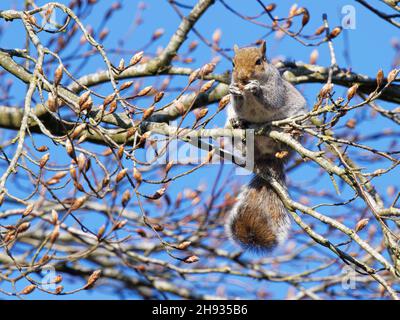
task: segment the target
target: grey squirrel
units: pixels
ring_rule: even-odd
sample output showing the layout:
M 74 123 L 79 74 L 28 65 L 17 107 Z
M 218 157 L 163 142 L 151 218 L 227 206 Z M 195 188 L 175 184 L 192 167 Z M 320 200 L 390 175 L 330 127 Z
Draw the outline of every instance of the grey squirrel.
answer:
M 295 116 L 306 112 L 306 100 L 294 86 L 282 78 L 277 68 L 266 60 L 266 44 L 264 40 L 259 47 L 247 47 L 239 49 L 237 45 L 234 46 L 233 72 L 229 90 L 231 97 L 231 102 L 227 110 L 227 128 L 237 127 L 254 128 L 261 127 L 273 121 Z M 256 174 L 249 184 L 245 186 L 239 195 L 238 200 L 230 213 L 227 228 L 230 236 L 245 248 L 257 251 L 269 251 L 286 239 L 290 225 L 289 215 L 281 200 L 266 180 Z M 289 151 L 283 146 L 268 137 L 256 136 L 254 142 L 254 166 L 264 175 L 272 176 L 283 185 L 285 185 L 284 160 L 276 157 L 276 153 L 284 150 Z

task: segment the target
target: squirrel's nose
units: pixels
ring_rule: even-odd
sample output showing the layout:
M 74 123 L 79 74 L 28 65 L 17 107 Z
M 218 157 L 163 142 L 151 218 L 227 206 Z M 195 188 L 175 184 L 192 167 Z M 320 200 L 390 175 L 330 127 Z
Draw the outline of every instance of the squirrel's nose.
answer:
M 238 75 L 238 80 L 243 83 L 246 84 L 249 80 L 249 75 L 247 73 L 241 72 Z

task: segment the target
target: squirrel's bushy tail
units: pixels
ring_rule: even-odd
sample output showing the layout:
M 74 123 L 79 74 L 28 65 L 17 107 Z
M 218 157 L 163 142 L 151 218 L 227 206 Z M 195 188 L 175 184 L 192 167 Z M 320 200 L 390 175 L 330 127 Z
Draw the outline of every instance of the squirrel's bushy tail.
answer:
M 230 214 L 227 227 L 231 237 L 239 243 L 243 248 L 258 251 L 269 251 L 286 239 L 290 224 L 288 213 L 281 200 L 272 187 L 266 180 L 256 174 L 249 184 L 242 191 L 239 195 L 238 201 L 233 208 Z M 283 165 L 283 161 L 279 159 L 267 159 L 257 162 L 256 166 L 265 174 L 274 177 L 280 184 L 285 185 L 285 178 Z

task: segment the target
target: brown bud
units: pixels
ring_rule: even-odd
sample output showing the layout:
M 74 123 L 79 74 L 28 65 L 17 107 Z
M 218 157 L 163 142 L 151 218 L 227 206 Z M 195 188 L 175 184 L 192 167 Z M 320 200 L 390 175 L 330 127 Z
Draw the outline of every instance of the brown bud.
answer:
M 292 17 L 296 15 L 297 9 L 297 4 L 293 4 L 290 9 L 289 12 L 289 17 Z
M 64 289 L 65 288 L 61 285 L 56 287 L 55 292 L 58 296 L 59 293 L 60 295 Z
M 31 293 L 36 289 L 36 285 L 32 284 L 31 284 L 27 286 L 18 294 L 23 295 L 27 295 Z
M 51 219 L 53 224 L 56 225 L 58 222 L 58 215 L 57 211 L 53 209 L 51 212 Z
M 185 58 L 184 58 L 182 62 L 188 64 L 193 62 L 193 58 L 191 57 L 187 57 Z
M 86 91 L 85 93 L 80 96 L 79 101 L 79 105 L 82 106 L 89 98 L 91 93 L 90 91 Z
M 145 96 L 150 93 L 151 89 L 152 91 L 152 86 L 148 86 L 144 88 L 137 93 L 137 95 L 138 97 Z
M 95 270 L 90 276 L 84 289 L 88 289 L 92 288 L 98 279 L 100 278 L 101 274 L 101 270 Z
M 122 198 L 122 206 L 125 207 L 126 207 L 126 206 L 130 200 L 131 199 L 131 195 L 129 191 L 130 190 L 127 190 L 123 193 Z
M 154 200 L 160 199 L 165 193 L 166 189 L 165 187 L 158 189 L 150 198 Z
M 197 69 L 193 71 L 189 76 L 188 83 L 190 84 L 196 80 L 199 76 L 200 74 L 200 70 L 202 69 Z
M 180 250 L 185 250 L 191 245 L 191 241 L 185 241 L 181 243 L 176 247 Z
M 83 186 L 82 185 L 82 184 L 77 181 L 73 181 L 75 182 L 73 183 L 76 189 L 82 192 L 83 192 L 85 191 Z
M 65 145 L 66 150 L 68 155 L 72 158 L 76 158 L 76 156 L 74 148 L 70 140 L 68 139 L 67 138 Z
M 213 72 L 216 66 L 216 64 L 214 63 L 208 63 L 204 65 L 200 70 L 200 75 L 203 77 Z
M 158 92 L 157 93 L 154 97 L 154 103 L 156 103 L 160 101 L 164 96 L 164 92 L 162 91 Z
M 325 30 L 326 29 L 325 26 L 319 26 L 321 27 L 317 28 L 314 34 L 317 35 L 317 36 L 322 34 Z
M 274 3 L 272 3 L 266 6 L 266 11 L 271 12 L 276 8 L 276 4 Z
M 341 33 L 342 29 L 341 27 L 335 27 L 330 33 L 328 37 L 329 39 L 333 39 L 335 38 Z
M 86 166 L 86 160 L 87 162 L 86 156 L 82 153 L 80 153 L 77 159 L 77 161 L 78 167 L 81 172 L 84 171 L 84 170 Z
M 39 265 L 43 265 L 47 263 L 50 259 L 50 256 L 46 254 L 43 256 L 41 256 L 43 257 L 39 259 L 38 263 Z
M 179 100 L 178 99 L 175 103 L 175 107 L 181 116 L 182 115 L 185 113 L 186 109 L 185 105 Z
M 365 219 L 362 219 L 357 223 L 355 228 L 355 232 L 358 232 L 364 229 L 368 223 L 369 221 L 369 219 L 367 218 L 363 218 Z
M 194 255 L 190 256 L 184 259 L 184 262 L 190 264 L 190 263 L 194 263 L 198 261 L 199 261 L 199 257 L 198 257 Z
M 30 223 L 28 222 L 24 222 L 20 224 L 17 229 L 17 233 L 22 233 L 28 230 L 30 226 Z
M 78 140 L 77 139 L 77 143 L 78 145 L 82 143 L 87 139 L 88 135 L 88 133 L 87 132 L 83 132 L 80 136 Z
M 136 127 L 131 127 L 127 130 L 126 131 L 125 141 L 124 144 L 126 144 L 132 136 L 136 133 L 137 129 Z
M 124 150 L 125 146 L 123 145 L 122 145 L 118 148 L 117 155 L 120 160 L 123 156 L 124 152 Z
M 126 175 L 128 169 L 126 168 L 125 168 L 119 172 L 116 177 L 116 183 L 119 183 Z
M 153 42 L 155 40 L 156 40 L 161 37 L 164 33 L 165 32 L 163 28 L 158 28 L 160 29 L 156 29 L 153 34 L 152 37 Z
M 219 111 L 225 108 L 225 106 L 229 104 L 230 100 L 230 95 L 228 95 L 230 94 L 226 95 L 219 101 L 218 108 Z
M 63 178 L 67 175 L 67 172 L 65 171 L 61 171 L 57 173 L 53 176 L 53 179 L 55 179 L 59 180 Z
M 215 80 L 211 80 L 207 82 L 200 88 L 200 92 L 203 93 L 207 91 L 212 87 L 215 82 Z
M 301 7 L 303 16 L 302 19 L 302 26 L 304 26 L 308 23 L 310 19 L 310 15 L 308 10 L 306 8 L 302 8 Z
M 144 53 L 145 52 L 141 51 L 137 53 L 131 58 L 129 65 L 130 63 L 130 66 L 136 65 L 143 57 Z
M 54 7 L 53 6 L 49 6 L 46 11 L 45 14 L 46 17 L 50 17 L 50 16 L 53 12 L 54 11 Z
M 76 180 L 77 179 L 76 170 L 75 172 L 75 168 L 71 163 L 70 167 L 69 172 L 73 180 Z
M 379 69 L 379 70 L 377 73 L 376 78 L 378 89 L 382 84 L 384 76 L 383 70 L 381 69 Z
M 44 145 L 39 147 L 36 149 L 36 150 L 40 152 L 43 152 L 48 151 L 48 147 Z
M 109 33 L 109 30 L 106 28 L 102 30 L 99 35 L 99 40 L 101 41 L 105 39 Z
M 111 114 L 117 109 L 118 105 L 117 101 L 115 100 L 111 102 L 109 110 L 107 114 Z
M 3 241 L 4 243 L 8 243 L 14 240 L 15 238 L 15 234 L 12 232 L 8 232 L 4 238 Z
M 345 125 L 347 125 L 345 126 L 351 129 L 354 129 L 356 125 L 356 120 L 353 118 L 352 118 L 348 120 Z
M 102 181 L 102 188 L 103 188 L 109 185 L 110 181 L 109 177 L 107 176 L 103 178 Z
M 194 51 L 197 47 L 198 46 L 198 42 L 196 41 L 192 41 L 189 45 L 189 52 L 190 52 Z
M 56 70 L 55 72 L 54 79 L 54 85 L 57 86 L 59 85 L 62 79 L 63 75 L 63 66 L 61 65 L 59 65 Z
M 34 16 L 27 13 L 25 13 L 25 16 L 28 22 L 33 25 L 37 26 L 37 21 L 35 17 Z
M 396 78 L 400 71 L 400 69 L 394 69 L 390 71 L 387 78 L 388 83 L 389 83 L 393 82 Z
M 97 234 L 97 238 L 100 239 L 101 239 L 105 232 L 106 228 L 106 226 L 104 225 L 102 225 L 99 230 Z
M 284 28 L 288 29 L 292 26 L 293 22 L 290 18 L 289 20 L 286 20 Z M 277 38 L 278 37 L 281 35 L 277 34 Z M 283 35 L 284 35 L 283 31 L 282 34 Z
M 164 229 L 164 227 L 162 225 L 158 224 L 154 224 L 153 227 L 154 230 L 158 232 L 163 231 Z
M 39 162 L 40 169 L 41 168 L 43 168 L 47 163 L 50 157 L 50 154 L 49 153 L 45 153 L 47 154 L 43 155 Z
M 220 30 L 219 28 L 215 30 L 212 36 L 212 41 L 215 43 L 219 43 L 221 38 L 222 33 L 221 28 Z
M 34 204 L 29 204 L 26 208 L 24 212 L 23 211 L 23 215 L 24 217 L 29 215 L 33 210 L 34 208 Z
M 201 202 L 201 197 L 197 196 L 192 200 L 191 204 L 192 206 L 196 206 L 197 204 Z
M 121 72 L 122 71 L 125 69 L 125 60 L 122 58 L 119 63 L 118 68 Z
M 72 140 L 73 139 L 74 139 L 80 135 L 85 128 L 86 126 L 86 124 L 82 123 L 75 127 L 74 131 L 73 131 L 70 136 Z
M 63 279 L 62 275 L 57 275 L 54 279 L 54 283 L 56 284 L 61 283 Z
M 333 84 L 332 83 L 328 83 L 324 85 L 320 91 L 319 96 L 321 98 L 326 98 L 331 92 L 333 88 Z
M 109 95 L 104 99 L 103 103 L 103 107 L 104 105 L 105 107 L 109 105 L 115 98 L 115 93 L 113 93 Z
M 198 121 L 206 116 L 208 112 L 208 108 L 202 108 L 197 110 L 195 110 L 197 111 L 193 113 L 195 113 L 196 121 Z
M 311 52 L 310 57 L 310 61 L 309 63 L 313 65 L 316 64 L 317 61 L 319 56 L 319 53 L 317 49 L 315 49 Z
M 59 181 L 59 179 L 52 178 L 50 179 L 47 181 L 46 180 L 47 185 L 53 185 L 58 183 Z
M 124 83 L 123 83 L 120 88 L 120 91 L 122 91 L 129 88 L 133 85 L 134 82 L 133 81 L 129 81 Z
M 49 240 L 52 244 L 55 243 L 55 242 L 58 238 L 60 233 L 59 232 L 60 227 L 58 223 L 54 228 L 50 236 Z
M 70 209 L 72 210 L 76 210 L 80 208 L 86 201 L 86 198 L 85 197 L 81 197 L 76 199 L 75 199 L 73 203 L 72 204 Z
M 48 109 L 52 112 L 56 112 L 58 109 L 58 100 L 51 94 L 48 95 L 47 105 Z
M 143 121 L 149 118 L 153 113 L 155 109 L 155 108 L 156 107 L 152 106 L 150 107 L 146 110 L 145 110 L 143 114 L 142 121 Z
M 395 195 L 396 189 L 393 185 L 391 185 L 387 187 L 386 192 L 387 193 L 389 197 L 393 197 Z
M 80 106 L 80 111 L 82 112 L 86 110 L 90 111 L 92 109 L 93 105 L 93 101 L 91 97 L 87 97 L 89 98 L 81 105 Z
M 347 98 L 349 102 L 353 97 L 354 97 L 357 92 L 359 85 L 358 83 L 357 83 L 353 85 L 348 89 L 347 94 Z
M 146 232 L 142 229 L 136 229 L 136 231 L 135 229 L 136 233 L 138 233 L 141 237 L 146 238 L 147 236 Z
M 133 176 L 134 178 L 137 182 L 139 184 L 141 183 L 143 179 L 142 176 L 141 172 L 135 167 L 133 169 Z
M 81 45 L 85 44 L 87 41 L 87 40 L 84 34 L 81 36 L 79 43 L 81 44 L 79 45 Z
M 114 229 L 116 229 L 116 230 L 124 228 L 128 221 L 125 219 L 126 220 L 122 220 L 120 221 L 114 225 Z

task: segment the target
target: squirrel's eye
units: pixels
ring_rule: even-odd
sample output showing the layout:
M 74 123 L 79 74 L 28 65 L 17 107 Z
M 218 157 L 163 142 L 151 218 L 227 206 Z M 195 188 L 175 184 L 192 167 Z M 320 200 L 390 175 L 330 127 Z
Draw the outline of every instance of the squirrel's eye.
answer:
M 235 67 L 235 63 L 236 62 L 232 61 L 232 66 Z
M 257 59 L 259 60 L 256 60 L 255 64 L 257 65 L 261 65 L 262 63 L 262 59 Z

